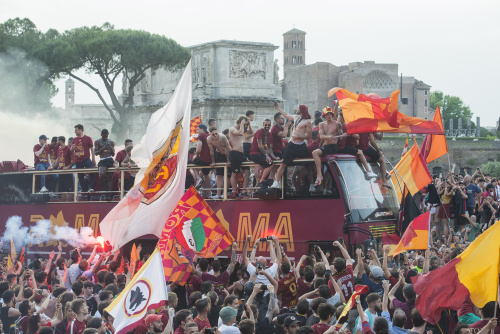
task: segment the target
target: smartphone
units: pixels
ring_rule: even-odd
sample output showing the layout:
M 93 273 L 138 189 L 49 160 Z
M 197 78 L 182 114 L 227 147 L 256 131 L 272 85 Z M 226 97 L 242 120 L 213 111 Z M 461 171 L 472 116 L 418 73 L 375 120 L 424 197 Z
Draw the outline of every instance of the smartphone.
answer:
M 205 330 L 205 334 L 214 334 L 216 333 L 216 329 L 214 328 L 206 328 Z
M 262 284 L 264 285 L 261 286 L 261 290 L 264 291 L 268 290 L 267 289 L 267 285 Z
M 258 239 L 262 242 L 264 242 L 268 239 L 264 238 L 260 238 Z
M 331 274 L 331 270 L 327 269 L 325 272 L 325 278 L 329 279 L 329 278 Z
M 338 240 L 338 241 L 342 246 L 344 242 L 344 241 L 343 237 L 339 237 Z
M 312 246 L 314 247 L 315 252 L 319 252 L 319 246 L 317 245 Z
M 272 236 L 267 236 L 266 240 L 267 239 L 268 240 L 272 240 Z
M 256 268 L 258 269 L 256 270 L 260 270 L 259 271 L 263 269 L 262 264 L 261 263 L 257 263 Z

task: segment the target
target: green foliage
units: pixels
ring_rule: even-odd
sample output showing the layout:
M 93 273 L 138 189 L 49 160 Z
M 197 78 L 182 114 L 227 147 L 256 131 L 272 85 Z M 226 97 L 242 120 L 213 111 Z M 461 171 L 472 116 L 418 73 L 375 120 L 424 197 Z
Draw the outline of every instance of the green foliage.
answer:
M 481 171 L 484 173 L 488 173 L 492 175 L 494 177 L 500 177 L 500 162 L 498 161 L 495 162 L 491 161 L 481 166 Z
M 17 111 L 48 110 L 51 106 L 50 100 L 57 92 L 54 82 L 66 70 L 71 67 L 75 59 L 71 54 L 69 47 L 62 39 L 60 34 L 52 28 L 45 33 L 38 30 L 33 22 L 26 18 L 22 19 L 17 18 L 8 20 L 0 25 L 0 80 L 2 87 L 0 94 L 0 108 L 4 110 Z
M 110 114 L 114 121 L 115 126 L 120 130 L 118 135 L 121 139 L 126 136 L 133 106 L 134 89 L 150 70 L 153 74 L 159 68 L 174 70 L 182 68 L 186 65 L 190 58 L 189 50 L 179 45 L 173 40 L 166 37 L 138 30 L 123 29 L 117 30 L 107 22 L 104 26 L 83 27 L 74 29 L 66 32 L 64 38 L 76 51 L 78 60 L 74 63 L 80 63 L 87 73 L 98 75 L 105 85 L 107 94 L 112 102 L 112 106 L 107 104 L 101 92 L 90 83 L 77 76 L 75 70 L 69 71 L 72 77 L 85 84 L 96 93 Z M 116 81 L 122 75 L 127 77 L 126 92 L 127 97 L 122 104 L 114 92 L 115 85 L 122 85 L 122 81 Z
M 462 118 L 462 127 L 465 128 L 467 123 L 467 119 L 472 117 L 472 113 L 469 106 L 464 104 L 464 103 L 458 96 L 445 95 L 440 91 L 432 91 L 430 94 L 430 107 L 433 111 L 439 104 L 443 119 L 443 125 L 448 128 L 450 119 L 453 119 L 454 123 L 454 127 L 456 130 L 458 123 L 458 118 Z

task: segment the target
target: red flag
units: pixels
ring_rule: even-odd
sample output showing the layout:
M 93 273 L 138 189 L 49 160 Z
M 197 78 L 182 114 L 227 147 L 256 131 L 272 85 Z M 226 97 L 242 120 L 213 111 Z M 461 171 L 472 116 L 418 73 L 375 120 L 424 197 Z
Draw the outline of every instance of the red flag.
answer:
M 427 134 L 425 137 L 421 147 L 421 154 L 428 164 L 429 163 L 444 155 L 448 153 L 448 149 L 445 135 L 431 134 Z M 438 106 L 434 115 L 433 121 L 439 124 L 440 128 L 444 131 L 440 110 L 439 106 Z
M 399 243 L 394 252 L 394 256 L 406 250 L 419 250 L 428 248 L 429 230 L 430 216 L 430 212 L 427 212 L 417 217 L 412 221 L 403 235 Z
M 388 254 L 388 256 L 393 256 L 395 250 L 401 239 L 400 238 L 397 234 L 393 234 L 389 235 L 386 231 L 382 232 L 382 242 L 384 246 L 390 246 L 390 251 Z
M 383 98 L 375 94 L 366 95 L 362 94 L 361 95 L 355 94 L 345 89 L 336 87 L 331 89 L 328 93 L 328 97 L 336 95 L 342 110 L 348 134 L 372 132 L 414 133 L 431 134 L 445 134 L 436 122 L 431 121 L 415 117 L 409 117 L 401 113 L 397 110 L 399 90 L 392 93 L 389 98 Z

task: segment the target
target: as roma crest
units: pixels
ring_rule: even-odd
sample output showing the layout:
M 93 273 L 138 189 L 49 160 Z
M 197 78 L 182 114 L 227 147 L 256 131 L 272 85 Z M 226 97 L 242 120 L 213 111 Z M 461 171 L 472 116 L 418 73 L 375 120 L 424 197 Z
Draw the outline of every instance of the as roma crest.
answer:
M 132 287 L 128 292 L 123 301 L 123 306 L 124 312 L 127 318 L 132 317 L 142 317 L 146 311 L 152 294 L 152 288 L 151 283 L 145 279 L 141 279 L 136 281 Z
M 163 195 L 170 187 L 177 173 L 178 157 L 178 150 L 180 138 L 180 134 L 182 129 L 182 119 L 177 123 L 175 128 L 161 147 L 153 153 L 153 159 L 150 165 L 146 171 L 143 179 L 141 182 L 141 190 L 144 195 L 142 202 L 146 204 L 150 204 Z

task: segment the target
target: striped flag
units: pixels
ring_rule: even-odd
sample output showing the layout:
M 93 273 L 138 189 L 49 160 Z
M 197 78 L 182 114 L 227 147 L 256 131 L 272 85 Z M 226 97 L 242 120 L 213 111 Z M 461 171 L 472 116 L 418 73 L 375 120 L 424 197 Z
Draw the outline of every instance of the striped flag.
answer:
M 329 90 L 328 98 L 335 94 L 342 109 L 344 119 L 346 123 L 347 133 L 352 134 L 371 132 L 415 133 L 430 134 L 444 134 L 444 132 L 436 122 L 431 121 L 415 117 L 409 117 L 397 111 L 399 90 L 393 92 L 389 98 L 383 98 L 375 94 L 364 95 L 364 94 L 359 95 L 342 88 L 336 87 Z
M 195 254 L 205 258 L 210 258 L 215 256 L 232 245 L 234 241 L 233 237 L 225 228 L 218 217 L 212 210 L 203 198 L 199 194 L 192 185 L 186 192 L 172 212 L 167 220 L 158 244 L 162 255 L 165 275 L 167 281 L 173 281 L 179 284 L 183 285 L 189 276 L 184 275 L 186 271 L 191 270 L 185 264 L 191 264 Z M 181 253 L 182 257 L 178 254 Z
M 201 123 L 201 115 L 196 117 L 195 117 L 190 120 L 190 141 L 192 142 L 196 142 L 197 140 L 198 135 L 197 130 L 198 127 Z
M 406 140 L 405 145 L 403 149 L 402 154 L 401 156 L 403 157 L 407 152 L 408 151 L 409 141 L 407 136 Z

